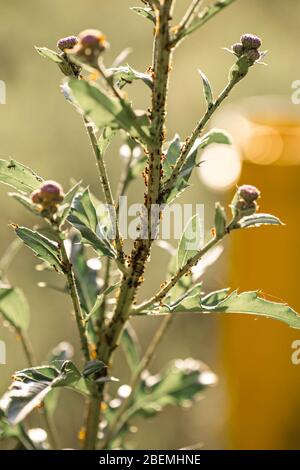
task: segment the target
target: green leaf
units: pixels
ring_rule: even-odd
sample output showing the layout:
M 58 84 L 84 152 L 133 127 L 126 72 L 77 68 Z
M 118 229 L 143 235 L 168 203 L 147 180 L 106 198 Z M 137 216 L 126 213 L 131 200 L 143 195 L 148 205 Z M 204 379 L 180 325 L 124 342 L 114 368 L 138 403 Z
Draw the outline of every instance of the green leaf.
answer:
M 68 56 L 62 53 L 58 53 L 45 47 L 35 47 L 36 51 L 44 58 L 48 59 L 53 62 L 57 64 L 59 68 L 64 75 L 74 77 L 78 77 L 80 73 L 81 68 L 77 65 L 69 60 Z
M 43 181 L 43 179 L 38 176 L 29 168 L 13 160 L 4 160 L 0 159 L 0 182 L 8 185 L 12 187 L 18 191 L 28 194 L 32 193 L 34 190 L 38 189 Z
M 60 225 L 62 225 L 66 220 L 71 210 L 71 207 L 76 196 L 80 190 L 81 188 L 81 182 L 78 182 L 69 190 L 65 196 L 63 201 L 60 205 L 57 214 L 59 218 Z
M 204 94 L 206 101 L 208 109 L 210 109 L 214 102 L 212 89 L 209 81 L 206 75 L 200 70 L 198 70 L 199 73 L 202 79 L 203 84 Z
M 100 255 L 104 255 L 112 258 L 116 258 L 116 253 L 106 236 L 104 228 L 99 224 L 95 208 L 91 200 L 91 198 L 88 188 L 82 194 L 77 195 L 74 201 L 71 213 L 68 218 L 68 220 L 81 234 L 83 241 L 93 247 Z
M 58 272 L 63 273 L 61 262 L 59 255 L 59 251 L 58 244 L 42 235 L 38 231 L 33 231 L 27 228 L 18 226 L 14 229 L 17 235 L 24 243 L 28 247 L 36 254 L 36 256 L 46 263 L 48 264 Z
M 52 61 L 58 64 L 62 64 L 63 63 L 63 59 L 61 58 L 59 53 L 56 52 L 45 47 L 35 47 L 36 51 L 43 57 Z
M 8 420 L 12 425 L 16 425 L 25 419 L 30 412 L 44 401 L 49 392 L 58 387 L 65 387 L 70 388 L 86 396 L 90 396 L 91 382 L 84 378 L 72 362 L 66 361 L 62 365 L 60 370 L 53 366 L 47 366 L 25 369 L 15 373 L 12 385 L 1 401 L 0 405 Z
M 131 7 L 130 9 L 139 15 L 147 19 L 148 19 L 155 24 L 156 22 L 155 17 L 151 8 L 144 7 L 146 8 L 138 7 Z
M 99 309 L 103 303 L 104 300 L 106 296 L 107 296 L 120 286 L 121 282 L 117 282 L 117 283 L 111 286 L 110 286 L 98 295 L 95 302 L 94 306 L 85 318 L 86 325 L 89 321 Z
M 294 328 L 300 329 L 300 315 L 286 304 L 269 301 L 259 296 L 259 292 L 255 291 L 249 292 L 238 293 L 238 291 L 234 291 L 219 302 L 217 300 L 214 305 L 211 301 L 209 306 L 206 300 L 202 298 L 202 308 L 205 313 L 209 313 L 213 312 L 218 313 L 237 313 L 261 316 L 281 321 Z
M 226 215 L 224 207 L 221 206 L 220 203 L 216 203 L 215 208 L 215 227 L 216 235 L 219 239 L 225 235 L 227 223 Z
M 16 200 L 20 203 L 28 210 L 33 214 L 37 216 L 41 216 L 41 212 L 38 210 L 36 205 L 32 203 L 32 202 L 30 198 L 22 194 L 18 193 L 9 193 L 9 196 L 13 197 Z
M 153 82 L 152 78 L 149 74 L 145 73 L 138 72 L 128 65 L 126 66 L 114 67 L 107 70 L 107 72 L 112 74 L 115 80 L 117 81 L 118 87 L 122 89 L 125 85 L 133 83 L 133 81 L 138 80 L 143 81 L 152 91 L 153 87 Z
M 122 336 L 121 341 L 121 345 L 124 352 L 129 367 L 132 373 L 134 373 L 138 364 L 140 363 L 141 357 L 141 353 L 140 346 L 137 335 L 136 335 L 135 331 L 131 325 L 131 324 L 127 323 Z
M 201 138 L 198 138 L 190 151 L 182 168 L 175 182 L 174 187 L 171 192 L 167 200 L 167 203 L 170 204 L 189 186 L 189 180 L 192 174 L 194 168 L 199 165 L 197 162 L 197 155 L 199 150 L 202 150 L 211 144 L 232 144 L 229 135 L 225 131 L 218 129 L 213 129 L 210 131 Z
M 96 300 L 99 290 L 97 281 L 98 273 L 98 269 L 92 269 L 88 264 L 88 260 L 86 256 L 86 249 L 84 245 L 80 243 L 80 238 L 76 233 L 71 239 L 71 251 L 70 260 L 72 264 L 81 306 L 87 314 L 92 308 Z
M 14 327 L 20 329 L 24 331 L 28 329 L 30 316 L 28 303 L 23 293 L 20 289 L 0 284 L 0 314 Z
M 197 149 L 203 149 L 212 144 L 218 144 L 231 145 L 231 139 L 229 134 L 225 131 L 221 129 L 215 128 L 213 128 L 200 139 L 197 139 L 195 147 L 197 147 Z
M 183 32 L 183 36 L 186 36 L 192 33 L 196 30 L 202 26 L 213 17 L 217 14 L 224 8 L 230 5 L 234 0 L 219 0 L 221 1 L 217 1 L 211 5 L 203 9 Z
M 167 151 L 165 160 L 163 161 L 163 165 L 164 175 L 167 179 L 170 177 L 174 166 L 176 162 L 179 157 L 181 148 L 181 142 L 180 137 L 177 133 L 174 138 L 170 143 Z
M 177 268 L 179 269 L 186 264 L 186 262 L 196 254 L 199 250 L 202 237 L 202 233 L 201 220 L 199 214 L 196 214 L 190 219 L 185 228 L 179 243 L 177 254 Z
M 137 139 L 145 143 L 149 143 L 150 139 L 150 123 L 146 114 L 139 116 L 136 115 L 128 101 L 121 99 L 113 98 L 105 94 L 97 87 L 83 80 L 71 79 L 69 84 L 75 99 L 87 118 L 94 122 L 98 128 L 102 128 L 108 126 L 112 128 L 121 128 L 130 134 L 132 138 Z
M 178 359 L 173 361 L 158 375 L 152 376 L 148 373 L 145 373 L 139 387 L 135 393 L 130 407 L 128 411 L 128 420 L 140 415 L 147 417 L 152 417 L 162 410 L 167 406 L 185 406 L 193 402 L 207 387 L 215 384 L 217 379 L 207 366 L 200 362 L 190 358 L 183 360 Z
M 102 361 L 98 360 L 93 360 L 88 362 L 87 362 L 84 368 L 83 372 L 83 376 L 86 377 L 87 377 L 95 373 L 101 372 L 103 369 L 107 367 Z
M 258 227 L 262 225 L 285 225 L 278 218 L 272 215 L 268 214 L 260 213 L 258 213 L 253 215 L 242 218 L 237 224 L 235 228 L 245 228 Z
M 212 292 L 203 297 L 202 296 L 201 303 L 202 307 L 207 307 L 214 306 L 223 300 L 227 297 L 230 289 L 229 288 L 225 288 L 214 292 Z

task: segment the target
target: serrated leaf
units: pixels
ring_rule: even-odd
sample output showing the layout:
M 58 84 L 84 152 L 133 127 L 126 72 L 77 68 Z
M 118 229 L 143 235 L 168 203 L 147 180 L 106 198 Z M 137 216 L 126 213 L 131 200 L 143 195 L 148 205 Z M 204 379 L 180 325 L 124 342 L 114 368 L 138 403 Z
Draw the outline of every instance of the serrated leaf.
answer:
M 137 139 L 145 143 L 149 143 L 150 139 L 150 123 L 147 115 L 137 116 L 133 110 L 129 102 L 124 99 L 120 100 L 109 96 L 105 94 L 97 87 L 82 80 L 71 79 L 69 84 L 75 99 L 87 118 L 91 120 L 99 129 L 107 126 L 111 128 L 121 128 L 130 134 L 133 139 Z
M 141 357 L 141 353 L 139 341 L 134 329 L 131 324 L 127 323 L 127 324 L 122 335 L 121 341 L 121 345 L 124 352 L 129 367 L 132 373 L 134 373 L 138 364 L 140 363 Z
M 267 300 L 259 296 L 259 292 L 255 291 L 238 293 L 238 291 L 234 291 L 224 299 L 214 304 L 208 305 L 204 298 L 202 301 L 202 308 L 205 313 L 209 313 L 213 312 L 218 313 L 235 313 L 255 315 L 278 320 L 285 323 L 291 327 L 300 329 L 300 315 L 286 304 L 279 303 Z
M 35 253 L 37 257 L 52 267 L 58 272 L 63 272 L 61 263 L 59 255 L 59 251 L 58 244 L 42 235 L 38 231 L 33 231 L 27 228 L 18 226 L 14 229 L 17 235 L 24 243 L 28 247 Z
M 68 218 L 69 223 L 75 227 L 81 234 L 83 241 L 93 247 L 100 255 L 104 255 L 112 258 L 116 258 L 116 253 L 105 234 L 104 228 L 99 224 L 95 208 L 91 200 L 90 194 L 87 188 L 83 193 L 77 195 L 74 201 L 71 213 Z
M 63 60 L 58 53 L 45 47 L 35 47 L 36 51 L 43 57 L 52 61 L 58 64 L 62 64 L 63 62 Z
M 198 70 L 199 73 L 201 77 L 203 83 L 203 87 L 205 99 L 207 104 L 207 107 L 209 108 L 213 105 L 213 101 L 214 102 L 212 89 L 209 81 L 206 75 L 200 70 Z
M 225 288 L 220 290 L 212 292 L 202 297 L 201 302 L 202 307 L 207 307 L 214 306 L 219 303 L 227 297 L 230 289 L 229 288 Z
M 238 222 L 236 228 L 245 228 L 258 227 L 262 225 L 284 225 L 280 220 L 280 219 L 272 215 L 268 214 L 260 213 L 258 213 L 253 215 L 245 217 Z
M 179 269 L 186 264 L 186 262 L 196 254 L 199 250 L 202 239 L 202 222 L 198 213 L 190 219 L 185 228 L 179 243 L 177 254 L 177 268 Z
M 14 328 L 20 329 L 24 331 L 28 329 L 30 316 L 29 307 L 26 299 L 23 293 L 20 289 L 0 284 L 0 313 Z
M 155 17 L 151 8 L 133 7 L 130 8 L 130 9 L 139 15 L 147 19 L 148 19 L 155 24 L 156 22 Z
M 4 160 L 0 159 L 0 182 L 8 185 L 12 187 L 18 191 L 28 194 L 32 193 L 34 190 L 38 189 L 43 181 L 44 180 L 34 173 L 30 168 L 23 165 L 13 160 Z
M 59 370 L 53 366 L 47 366 L 25 369 L 14 374 L 13 378 L 13 382 L 9 390 L 0 401 L 0 406 L 8 420 L 12 425 L 16 425 L 25 419 L 31 411 L 42 403 L 50 392 L 57 387 L 65 387 L 70 388 L 86 396 L 90 396 L 91 383 L 82 376 L 74 364 L 69 361 L 65 361 Z

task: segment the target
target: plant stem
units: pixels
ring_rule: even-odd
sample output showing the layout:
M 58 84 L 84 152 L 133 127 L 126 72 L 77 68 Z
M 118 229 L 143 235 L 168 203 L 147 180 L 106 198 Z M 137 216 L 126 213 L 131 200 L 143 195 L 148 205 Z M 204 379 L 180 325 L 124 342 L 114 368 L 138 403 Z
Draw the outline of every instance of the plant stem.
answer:
M 156 10 L 156 24 L 152 66 L 154 79 L 153 84 L 151 119 L 151 137 L 152 143 L 149 147 L 148 184 L 148 189 L 146 201 L 148 212 L 148 229 L 149 239 L 151 239 L 151 231 L 152 227 L 151 218 L 151 209 L 153 205 L 158 203 L 162 173 L 162 149 L 165 138 L 165 126 L 167 97 L 168 93 L 169 75 L 171 67 L 172 55 L 173 51 L 170 45 L 170 25 L 173 0 L 165 0 L 158 10 Z
M 197 21 L 192 28 L 191 23 L 189 20 L 188 29 L 188 34 L 190 34 L 204 25 L 208 21 L 220 12 L 226 7 L 233 3 L 236 0 L 223 0 L 221 1 L 217 1 L 213 4 L 203 10 L 198 16 Z M 172 43 L 173 45 L 177 45 L 186 35 L 186 28 L 182 28 L 179 32 L 175 37 Z
M 177 42 L 178 41 L 185 29 L 191 22 L 193 20 L 197 13 L 198 9 L 203 1 L 204 0 L 193 0 L 186 13 L 179 24 L 177 31 L 176 38 Z
M 107 306 L 106 295 L 104 295 L 104 298 L 101 306 L 99 310 L 99 314 L 97 320 L 97 327 L 100 333 L 102 329 L 105 318 L 106 308 Z M 111 259 L 107 257 L 106 262 L 104 277 L 104 282 L 102 288 L 102 292 L 106 292 L 105 291 L 109 286 L 110 273 L 111 265 Z
M 218 108 L 239 80 L 231 80 L 226 86 L 217 99 L 207 110 L 192 132 L 191 136 L 186 140 L 182 148 L 181 153 L 176 163 L 171 175 L 168 179 L 163 186 L 162 191 L 162 196 L 165 201 L 170 193 L 170 192 L 173 187 L 176 180 L 191 150 L 197 139 L 200 135 L 208 122 L 214 113 Z
M 18 328 L 16 328 L 17 335 L 19 336 L 21 342 L 25 357 L 29 367 L 33 367 L 35 363 L 35 361 L 33 353 L 33 349 L 31 344 L 26 334 L 22 329 Z
M 65 247 L 63 238 L 61 236 L 61 241 L 59 245 L 65 274 L 67 278 L 67 282 L 74 310 L 75 316 L 80 338 L 81 345 L 81 349 L 85 360 L 88 361 L 90 360 L 90 356 L 88 342 L 85 330 L 84 321 L 84 317 L 81 308 L 74 274 L 72 268 L 72 266 L 69 260 Z
M 156 12 L 157 20 L 154 47 L 153 64 L 154 86 L 153 84 L 151 119 L 151 144 L 148 145 L 149 157 L 149 165 L 148 169 L 149 173 L 148 188 L 146 200 L 148 215 L 151 214 L 151 204 L 158 201 L 160 190 L 162 147 L 164 139 L 164 130 L 166 110 L 166 100 L 171 57 L 171 50 L 169 46 L 170 24 L 171 9 L 173 4 L 173 0 L 165 0 Z M 136 240 L 131 256 L 131 265 L 129 271 L 124 273 L 116 307 L 111 321 L 106 328 L 98 352 L 98 358 L 109 366 L 113 352 L 116 348 L 125 324 L 130 314 L 131 308 L 135 298 L 137 290 L 143 280 L 143 276 L 145 265 L 149 255 L 151 243 L 151 237 L 147 240 Z M 97 437 L 96 433 L 91 431 L 92 439 L 89 438 L 90 447 L 94 448 Z
M 149 345 L 143 357 L 131 379 L 129 385 L 131 389 L 131 393 L 123 402 L 116 413 L 113 420 L 111 424 L 102 449 L 106 449 L 111 441 L 118 433 L 122 428 L 126 421 L 123 420 L 122 417 L 128 408 L 132 399 L 134 395 L 135 390 L 140 381 L 141 375 L 144 370 L 147 370 L 156 352 L 158 347 L 171 324 L 173 320 L 174 316 L 173 315 L 169 315 L 164 318 Z
M 97 441 L 101 411 L 101 405 L 103 398 L 101 390 L 99 394 L 100 395 L 96 395 L 90 399 L 87 410 L 86 425 L 86 433 L 83 448 L 85 450 L 95 450 Z M 103 386 L 101 386 L 101 387 L 103 391 Z
M 115 199 L 116 203 L 116 211 L 118 217 L 120 201 L 119 200 L 125 193 L 127 189 L 128 185 L 130 181 L 129 176 L 132 162 L 133 158 L 133 152 L 131 151 L 130 155 L 126 162 L 125 166 L 122 172 L 119 184 L 117 190 Z
M 112 193 L 104 159 L 99 147 L 96 135 L 92 124 L 90 123 L 84 118 L 85 125 L 87 130 L 94 153 L 96 161 L 99 176 L 105 198 L 106 204 L 115 209 L 115 204 Z M 122 244 L 117 217 L 116 216 L 114 221 L 115 231 L 115 237 L 116 247 L 120 261 L 124 261 L 124 255 L 123 251 Z

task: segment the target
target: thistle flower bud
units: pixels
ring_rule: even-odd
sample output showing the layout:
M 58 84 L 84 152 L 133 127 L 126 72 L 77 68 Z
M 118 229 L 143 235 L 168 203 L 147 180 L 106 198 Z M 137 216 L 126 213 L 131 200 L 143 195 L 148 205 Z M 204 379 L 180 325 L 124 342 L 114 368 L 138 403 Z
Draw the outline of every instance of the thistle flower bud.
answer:
M 244 52 L 244 48 L 242 44 L 240 43 L 236 43 L 231 46 L 232 50 L 237 57 L 240 57 Z
M 79 35 L 78 42 L 69 52 L 72 53 L 81 61 L 95 67 L 97 64 L 100 55 L 107 49 L 109 45 L 107 41 L 106 42 L 106 37 L 101 31 L 93 29 L 83 30 Z
M 78 38 L 75 36 L 67 36 L 69 37 L 62 38 L 58 41 L 57 45 L 58 49 L 59 49 L 64 52 L 65 50 L 74 48 L 78 43 Z
M 258 49 L 261 45 L 261 40 L 259 37 L 252 34 L 243 34 L 240 39 L 241 42 L 245 50 Z
M 250 204 L 255 201 L 260 197 L 260 192 L 255 186 L 249 185 L 243 185 L 238 188 L 238 193 L 239 197 L 245 201 L 246 203 Z
M 34 204 L 40 205 L 42 210 L 46 210 L 52 212 L 50 213 L 55 213 L 57 209 L 57 205 L 64 199 L 64 194 L 62 186 L 58 183 L 54 181 L 49 180 L 44 182 L 40 188 L 34 191 L 31 195 L 31 199 Z
M 258 207 L 256 201 L 260 196 L 260 192 L 255 186 L 249 185 L 243 185 L 238 188 L 231 205 L 232 212 L 235 219 L 238 220 L 246 216 L 252 215 L 257 211 Z
M 247 51 L 246 50 L 245 54 L 244 54 L 248 61 L 249 65 L 250 66 L 255 65 L 253 64 L 259 60 L 261 56 L 260 52 L 256 49 L 252 49 Z

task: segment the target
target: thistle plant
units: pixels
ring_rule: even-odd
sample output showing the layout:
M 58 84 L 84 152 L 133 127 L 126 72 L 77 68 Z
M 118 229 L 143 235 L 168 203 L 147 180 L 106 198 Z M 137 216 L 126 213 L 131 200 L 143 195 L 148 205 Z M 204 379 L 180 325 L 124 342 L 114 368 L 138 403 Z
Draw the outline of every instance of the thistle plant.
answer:
M 177 315 L 187 312 L 198 314 L 227 313 L 240 313 L 264 316 L 279 320 L 294 328 L 300 328 L 300 316 L 288 305 L 268 301 L 256 292 L 236 292 L 225 288 L 214 292 L 203 292 L 202 280 L 191 274 L 200 266 L 203 273 L 207 264 L 206 255 L 234 231 L 264 225 L 282 225 L 276 216 L 259 212 L 260 190 L 248 184 L 238 187 L 228 210 L 216 202 L 214 225 L 201 244 L 190 248 L 191 232 L 196 238 L 200 220 L 196 215 L 190 219 L 176 248 L 161 244 L 171 253 L 165 281 L 151 297 L 138 303 L 137 296 L 153 248 L 158 244 L 159 227 L 165 210 L 188 188 L 191 175 L 201 160 L 201 151 L 210 144 L 230 144 L 229 135 L 218 129 L 207 130 L 210 119 L 230 93 L 262 59 L 261 40 L 252 34 L 245 34 L 230 49 L 234 62 L 228 74 L 228 82 L 218 96 L 214 94 L 208 78 L 200 71 L 207 108 L 189 135 L 182 142 L 177 134 L 172 140 L 166 130 L 168 87 L 172 73 L 174 52 L 184 40 L 235 0 L 221 0 L 204 9 L 201 0 L 194 0 L 178 25 L 172 21 L 175 0 L 149 0 L 132 10 L 149 22 L 149 35 L 154 34 L 152 63 L 146 71 L 140 72 L 124 64 L 125 52 L 109 67 L 105 61 L 105 53 L 109 45 L 105 33 L 92 29 L 58 40 L 57 51 L 42 47 L 36 48 L 39 54 L 57 65 L 62 76 L 61 88 L 64 96 L 78 113 L 90 139 L 91 149 L 87 149 L 94 157 L 99 177 L 99 194 L 92 194 L 86 181 L 75 182 L 70 189 L 62 188 L 59 182 L 45 180 L 29 168 L 13 160 L 0 160 L 0 180 L 13 188 L 12 197 L 38 218 L 34 229 L 12 224 L 18 240 L 32 250 L 46 268 L 51 269 L 65 281 L 64 293 L 69 296 L 76 322 L 82 356 L 81 364 L 72 363 L 73 348 L 65 342 L 55 346 L 46 363 L 37 364 L 28 337 L 29 309 L 21 290 L 10 285 L 6 273 L 8 263 L 16 252 L 16 243 L 11 246 L 1 262 L 0 312 L 6 323 L 20 336 L 27 362 L 26 368 L 13 374 L 12 382 L 0 402 L 0 439 L 16 439 L 18 447 L 29 449 L 58 449 L 66 446 L 58 440 L 52 413 L 57 405 L 57 394 L 63 388 L 70 388 L 85 396 L 85 417 L 79 435 L 78 449 L 125 449 L 132 440 L 132 425 L 139 415 L 146 419 L 159 414 L 167 405 L 181 406 L 198 398 L 202 391 L 216 382 L 216 375 L 202 362 L 189 358 L 175 359 L 154 375 L 149 372 L 149 366 L 161 341 L 168 341 L 166 334 L 171 323 Z M 145 188 L 136 235 L 132 243 L 125 243 L 120 224 L 121 202 L 128 188 L 138 177 L 144 180 Z M 110 144 L 118 133 L 124 140 L 126 159 L 115 196 L 106 166 L 106 157 Z M 143 355 L 130 319 L 137 317 L 161 317 L 161 324 Z M 142 81 L 150 98 L 149 110 L 136 112 L 130 98 L 130 85 L 137 80 Z M 115 384 L 119 379 L 114 377 L 115 351 L 120 347 L 131 372 L 131 382 Z M 28 427 L 28 416 L 37 407 L 40 413 L 41 424 L 39 434 Z

